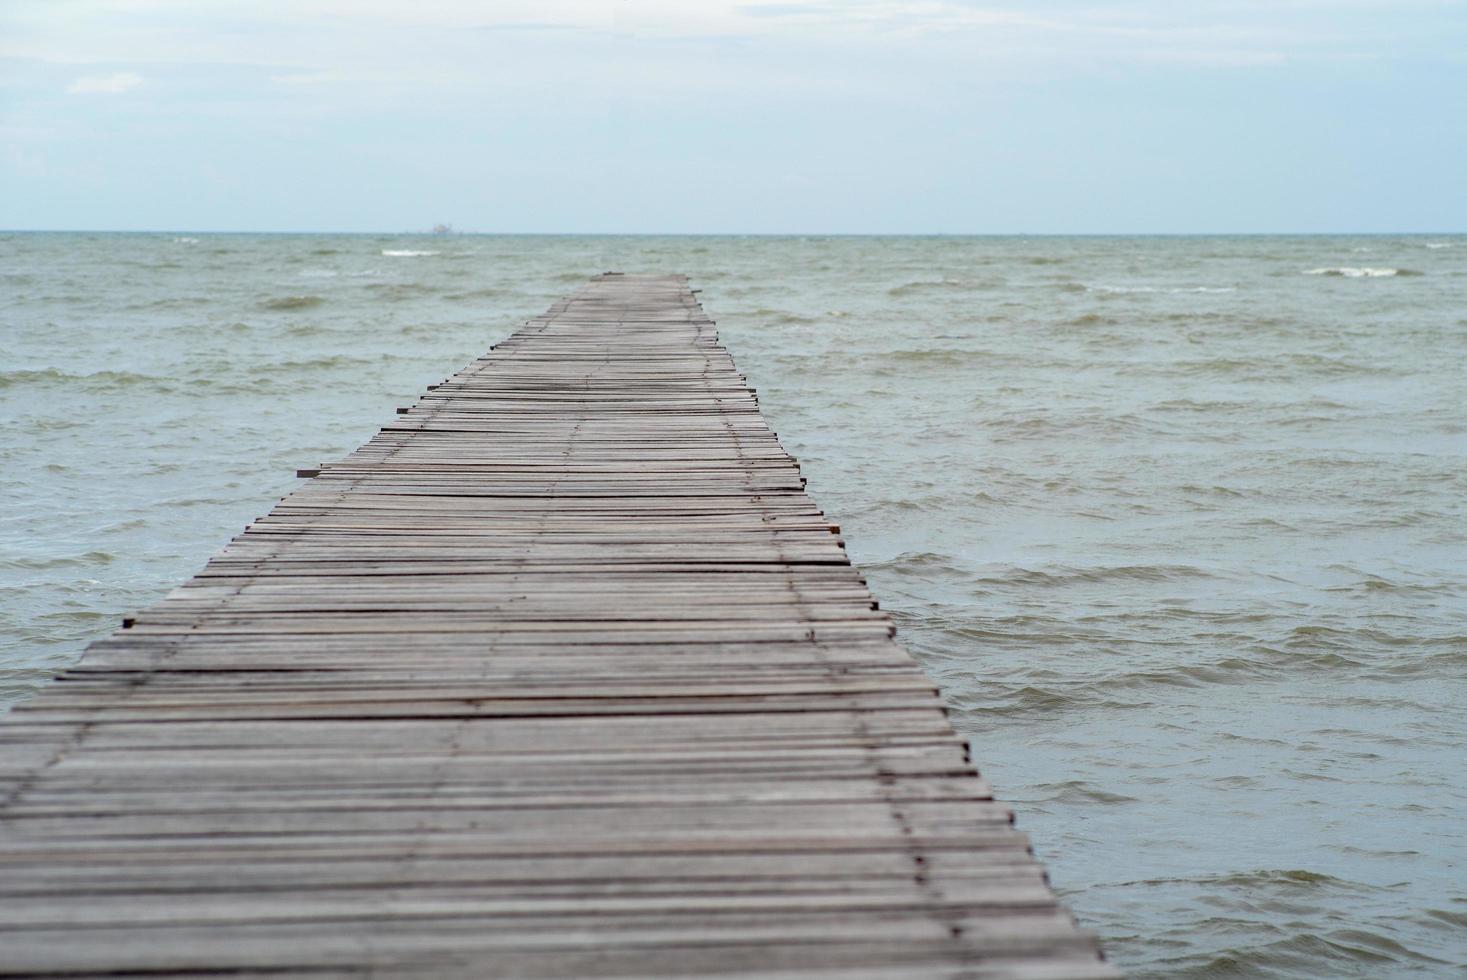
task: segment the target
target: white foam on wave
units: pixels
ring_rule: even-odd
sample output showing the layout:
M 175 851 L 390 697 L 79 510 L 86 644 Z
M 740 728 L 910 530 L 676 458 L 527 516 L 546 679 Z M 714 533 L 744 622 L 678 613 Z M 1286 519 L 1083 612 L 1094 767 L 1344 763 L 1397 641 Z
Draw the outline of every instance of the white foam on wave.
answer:
M 1441 249 L 1445 249 L 1453 247 L 1453 243 L 1447 242 L 1432 242 L 1424 244 L 1426 248 L 1434 250 Z
M 175 243 L 188 244 L 197 244 L 200 240 L 194 237 L 175 237 L 171 240 Z
M 441 253 L 431 250 L 397 249 L 385 249 L 380 253 L 384 256 L 395 257 L 412 257 L 433 256 Z
M 1394 268 L 1355 267 L 1330 267 L 1305 270 L 1302 274 L 1313 275 L 1358 278 L 1394 277 L 1401 274 L 1401 270 Z

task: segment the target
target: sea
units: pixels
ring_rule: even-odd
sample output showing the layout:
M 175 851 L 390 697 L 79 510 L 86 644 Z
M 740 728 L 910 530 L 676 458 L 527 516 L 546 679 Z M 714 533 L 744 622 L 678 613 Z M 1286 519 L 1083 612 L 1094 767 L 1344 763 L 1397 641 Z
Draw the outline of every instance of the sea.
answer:
M 1462 977 L 1467 970 L 1467 236 L 1253 237 L 565 237 L 396 234 L 10 233 L 0 246 L 0 703 L 23 701 L 128 613 L 153 603 L 297 484 L 293 472 L 353 450 L 412 399 L 598 272 L 686 272 L 769 417 L 915 655 L 938 682 L 984 773 L 1016 809 L 1058 891 L 1115 962 L 1136 978 Z

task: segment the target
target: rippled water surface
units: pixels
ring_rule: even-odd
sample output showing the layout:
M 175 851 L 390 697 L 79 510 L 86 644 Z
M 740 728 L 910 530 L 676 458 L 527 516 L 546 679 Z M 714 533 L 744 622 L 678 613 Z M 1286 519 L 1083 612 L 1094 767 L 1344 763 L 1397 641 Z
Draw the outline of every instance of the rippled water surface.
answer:
M 1061 893 L 1135 977 L 1458 977 L 1467 969 L 1467 469 L 1467 238 L 645 238 L 0 234 L 0 702 L 22 699 L 128 611 L 152 603 L 293 485 L 292 470 L 350 451 L 417 394 L 597 271 L 686 271 L 773 421 L 915 653 L 941 683 L 987 774 L 1017 807 Z

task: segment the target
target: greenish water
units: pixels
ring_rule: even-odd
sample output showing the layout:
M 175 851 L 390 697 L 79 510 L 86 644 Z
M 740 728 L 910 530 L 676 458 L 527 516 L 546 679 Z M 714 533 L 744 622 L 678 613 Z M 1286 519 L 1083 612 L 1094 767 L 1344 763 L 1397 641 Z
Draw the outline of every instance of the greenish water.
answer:
M 129 611 L 152 603 L 294 485 L 293 471 L 355 448 L 413 397 L 599 270 L 687 272 L 774 423 L 912 649 L 941 684 L 986 773 L 1016 808 L 1064 897 L 1135 977 L 1459 977 L 1467 967 L 1467 773 L 1467 237 L 971 238 L 602 238 L 222 235 L 0 234 L 0 702 L 22 699 Z

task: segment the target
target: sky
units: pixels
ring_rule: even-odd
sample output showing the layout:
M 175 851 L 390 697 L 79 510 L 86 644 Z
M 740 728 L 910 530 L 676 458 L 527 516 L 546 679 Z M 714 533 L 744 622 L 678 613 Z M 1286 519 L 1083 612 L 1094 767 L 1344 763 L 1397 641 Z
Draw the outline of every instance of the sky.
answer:
M 1198 233 L 1467 231 L 1467 0 L 681 0 L 0 0 L 0 229 L 403 231 L 447 223 L 466 231 L 543 233 Z

